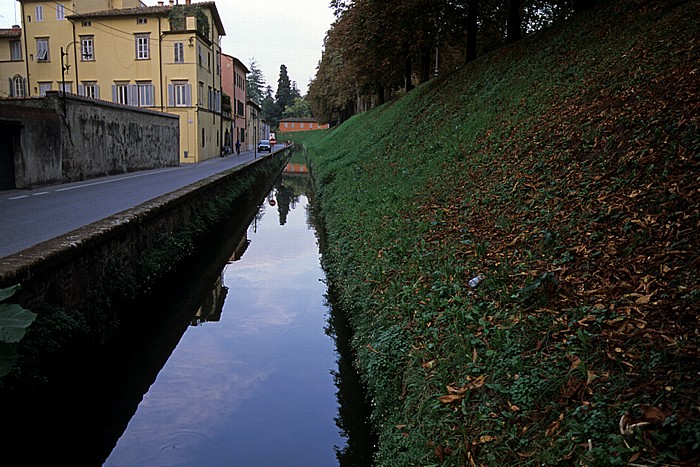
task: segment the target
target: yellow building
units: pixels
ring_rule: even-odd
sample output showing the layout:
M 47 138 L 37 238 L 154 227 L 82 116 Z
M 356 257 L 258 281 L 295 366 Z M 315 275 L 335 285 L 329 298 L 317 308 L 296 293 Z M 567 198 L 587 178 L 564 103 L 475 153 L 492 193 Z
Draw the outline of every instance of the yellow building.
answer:
M 0 98 L 15 97 L 23 97 L 27 96 L 26 74 L 26 68 L 23 60 L 22 39 L 22 30 L 19 26 L 9 29 L 0 29 L 0 78 Z
M 220 42 L 225 31 L 214 2 L 176 4 L 172 1 L 149 7 L 137 0 L 77 0 L 65 3 L 30 0 L 21 0 L 27 76 L 27 89 L 30 96 L 44 95 L 47 90 L 65 90 L 82 96 L 172 113 L 180 116 L 180 161 L 186 163 L 198 162 L 220 155 L 222 142 Z

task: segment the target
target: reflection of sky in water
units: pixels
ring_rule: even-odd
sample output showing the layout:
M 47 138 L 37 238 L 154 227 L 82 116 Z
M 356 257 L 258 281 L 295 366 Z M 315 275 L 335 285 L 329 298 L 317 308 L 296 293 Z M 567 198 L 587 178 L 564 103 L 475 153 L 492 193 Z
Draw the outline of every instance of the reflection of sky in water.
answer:
M 189 328 L 143 400 L 105 465 L 144 466 L 166 465 L 211 466 L 318 466 L 338 465 L 332 447 L 345 445 L 333 420 L 337 415 L 336 389 L 329 371 L 335 368 L 334 344 L 324 333 L 326 309 L 323 296 L 325 292 L 315 235 L 306 225 L 306 199 L 302 197 L 295 209 L 290 212 L 285 225 L 280 227 L 276 207 L 266 206 L 266 213 L 257 223 L 257 232 L 251 226 L 248 231 L 250 245 L 240 261 L 228 265 L 224 273 L 224 285 L 229 288 L 220 322 L 209 322 Z

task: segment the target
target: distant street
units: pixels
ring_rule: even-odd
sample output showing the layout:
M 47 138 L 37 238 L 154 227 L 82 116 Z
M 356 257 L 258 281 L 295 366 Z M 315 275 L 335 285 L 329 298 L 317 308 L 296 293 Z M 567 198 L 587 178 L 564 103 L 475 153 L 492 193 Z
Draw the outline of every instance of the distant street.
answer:
M 4 257 L 122 211 L 216 174 L 253 160 L 253 150 L 239 154 L 215 158 L 198 164 L 136 172 L 66 184 L 47 186 L 31 190 L 14 190 L 0 191 L 0 257 Z M 273 149 L 282 150 L 283 145 L 279 144 Z M 256 156 L 263 157 L 269 153 L 263 153 Z

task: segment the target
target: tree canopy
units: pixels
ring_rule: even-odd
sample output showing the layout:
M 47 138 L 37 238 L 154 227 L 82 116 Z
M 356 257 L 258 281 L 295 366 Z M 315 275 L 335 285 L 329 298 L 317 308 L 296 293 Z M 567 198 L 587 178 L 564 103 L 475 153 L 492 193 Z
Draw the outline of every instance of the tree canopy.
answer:
M 325 37 L 323 54 L 307 96 L 314 115 L 324 123 L 341 122 L 353 114 L 378 104 L 402 91 L 408 92 L 418 83 L 427 82 L 432 76 L 451 72 L 481 54 L 511 42 L 593 6 L 596 0 L 405 0 L 398 2 L 379 0 L 330 0 L 336 19 Z

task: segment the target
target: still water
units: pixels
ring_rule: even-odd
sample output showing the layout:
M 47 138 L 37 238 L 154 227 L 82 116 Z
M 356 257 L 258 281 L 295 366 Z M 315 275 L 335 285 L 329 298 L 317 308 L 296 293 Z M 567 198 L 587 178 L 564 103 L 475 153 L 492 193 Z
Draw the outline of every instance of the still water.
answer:
M 278 183 L 263 204 L 221 273 L 209 295 L 150 386 L 104 464 L 108 466 L 337 466 L 336 450 L 347 450 L 346 439 L 341 437 L 336 421 L 339 410 L 336 394 L 337 366 L 334 341 L 326 332 L 329 309 L 323 297 L 326 293 L 317 237 L 310 219 L 311 211 L 307 197 L 294 188 L 299 179 L 287 178 Z

